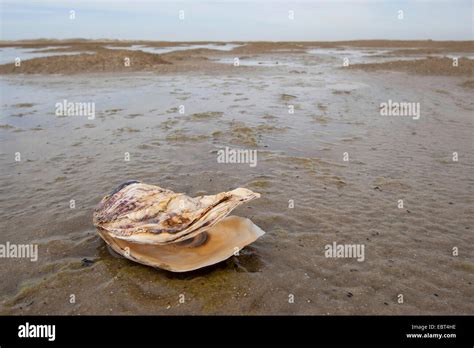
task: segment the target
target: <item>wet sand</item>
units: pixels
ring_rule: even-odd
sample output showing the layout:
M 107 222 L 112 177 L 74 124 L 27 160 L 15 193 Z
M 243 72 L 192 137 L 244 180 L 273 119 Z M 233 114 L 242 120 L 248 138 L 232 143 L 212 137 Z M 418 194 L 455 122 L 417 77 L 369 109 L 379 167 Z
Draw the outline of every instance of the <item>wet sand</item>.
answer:
M 39 260 L 1 259 L 0 314 L 474 314 L 473 293 L 474 266 L 473 203 L 473 159 L 472 42 L 404 42 L 370 41 L 335 43 L 240 43 L 230 51 L 202 48 L 160 54 L 127 50 L 132 45 L 171 47 L 187 44 L 142 42 L 69 42 L 37 41 L 33 42 L 1 43 L 0 47 L 46 48 L 53 51 L 94 51 L 93 55 L 52 56 L 23 60 L 20 71 L 11 63 L 0 67 L 1 111 L 0 188 L 0 243 L 38 243 Z M 104 194 L 130 178 L 196 196 L 246 187 L 262 194 L 261 198 L 236 209 L 235 215 L 247 217 L 268 233 L 232 259 L 201 270 L 180 274 L 157 270 L 120 258 L 108 249 L 92 227 L 92 211 Z M 389 100 L 420 102 L 421 119 L 380 115 L 380 104 Z M 227 147 L 258 150 L 258 165 L 217 163 L 217 150 Z M 325 246 L 334 242 L 365 245 L 365 260 L 324 257 Z M 55 116 L 55 104 L 66 99 L 73 102 L 95 102 L 96 116 Z M 447 57 L 430 57 L 431 52 L 418 52 L 421 58 L 397 49 L 433 50 Z M 450 56 L 460 54 L 459 66 L 449 68 Z M 125 55 L 133 57 L 130 68 L 120 65 Z M 343 57 L 348 57 L 352 65 L 343 68 Z M 242 65 L 233 67 L 233 58 L 238 57 Z M 397 208 L 398 199 L 404 200 L 404 209 Z M 452 161 L 453 152 L 459 152 L 459 161 Z M 21 162 L 15 162 L 15 152 L 21 153 Z M 453 256 L 453 247 L 459 248 L 459 256 Z M 185 106 L 185 114 L 179 112 L 180 104 Z M 404 302 L 398 303 L 398 295 L 403 294 Z M 287 113 L 291 104 L 295 114 Z M 127 151 L 131 161 L 123 160 Z M 346 151 L 350 161 L 342 160 Z

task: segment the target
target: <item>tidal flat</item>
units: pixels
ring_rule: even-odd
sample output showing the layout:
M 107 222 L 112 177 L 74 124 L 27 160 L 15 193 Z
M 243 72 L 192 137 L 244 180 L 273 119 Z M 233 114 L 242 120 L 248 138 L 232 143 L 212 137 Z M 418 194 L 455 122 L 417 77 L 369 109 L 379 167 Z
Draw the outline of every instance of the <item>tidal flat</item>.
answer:
M 398 41 L 354 41 L 330 43 L 277 43 L 273 42 L 189 43 L 102 41 L 0 42 L 0 86 L 2 111 L 0 115 L 0 244 L 37 244 L 39 258 L 1 258 L 0 314 L 167 314 L 312 314 L 323 315 L 368 314 L 474 314 L 473 294 L 474 264 L 473 120 L 474 42 Z M 235 210 L 235 215 L 248 217 L 267 234 L 225 262 L 193 272 L 173 273 L 133 263 L 111 252 L 92 226 L 92 212 L 102 196 L 129 178 L 196 196 L 246 187 L 263 196 Z M 382 103 L 419 103 L 419 117 L 381 115 Z M 326 246 L 335 244 L 363 245 L 364 258 L 326 257 Z M 257 151 L 252 163 L 219 162 L 219 150 Z M 65 102 L 94 104 L 94 114 L 77 115 L 57 114 L 56 105 Z M 15 66 L 15 57 L 22 57 L 20 66 Z

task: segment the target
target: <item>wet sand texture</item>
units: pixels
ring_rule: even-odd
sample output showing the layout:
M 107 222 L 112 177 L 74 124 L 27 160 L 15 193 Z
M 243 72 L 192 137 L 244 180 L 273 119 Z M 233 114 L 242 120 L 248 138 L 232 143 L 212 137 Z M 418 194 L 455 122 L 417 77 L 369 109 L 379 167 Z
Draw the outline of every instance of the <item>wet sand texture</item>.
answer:
M 0 260 L 0 314 L 31 314 L 165 314 L 169 315 L 210 314 L 335 315 L 474 314 L 473 158 L 473 125 L 472 70 L 473 42 L 391 41 L 244 43 L 228 51 L 209 47 L 158 54 L 128 49 L 135 45 L 167 49 L 194 44 L 140 41 L 42 40 L 25 42 L 0 42 L 0 48 L 36 50 L 43 48 L 56 53 L 80 52 L 76 55 L 22 59 L 20 68 L 11 63 L 0 66 L 1 113 L 0 123 L 0 243 L 38 244 L 38 260 L 6 258 Z M 92 214 L 103 194 L 129 178 L 173 189 L 193 197 L 245 187 L 260 193 L 261 198 L 236 209 L 233 214 L 249 219 L 267 233 L 227 260 L 192 272 L 174 273 L 149 267 L 120 257 L 101 239 L 92 223 Z M 381 104 L 390 101 L 420 103 L 420 118 L 381 115 Z M 63 101 L 95 103 L 95 117 L 56 115 L 55 104 Z M 257 163 L 218 163 L 218 152 L 225 149 L 257 150 Z M 334 243 L 364 245 L 364 259 L 327 257 L 325 249 Z M 130 67 L 123 66 L 124 56 L 132 58 Z M 452 66 L 452 57 L 459 57 L 459 66 Z M 351 65 L 342 66 L 346 57 Z

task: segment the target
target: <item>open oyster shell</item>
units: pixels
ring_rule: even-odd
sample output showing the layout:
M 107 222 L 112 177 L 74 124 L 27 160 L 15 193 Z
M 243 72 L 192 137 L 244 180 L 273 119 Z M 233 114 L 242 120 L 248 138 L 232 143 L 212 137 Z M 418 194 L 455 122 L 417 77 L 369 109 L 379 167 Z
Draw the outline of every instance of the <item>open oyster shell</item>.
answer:
M 175 272 L 183 272 L 195 270 L 204 267 L 223 261 L 230 257 L 247 245 L 253 242 L 265 233 L 248 219 L 235 216 L 231 216 L 225 218 L 206 231 L 200 234 L 192 240 L 189 239 L 184 242 L 161 245 L 145 244 L 129 242 L 125 240 L 112 237 L 103 230 L 99 230 L 99 234 L 110 246 L 114 251 L 131 260 L 137 262 L 147 265 Z
M 226 259 L 265 233 L 248 219 L 234 217 L 225 218 L 234 208 L 252 199 L 260 197 L 260 195 L 244 188 L 240 188 L 218 194 L 193 198 L 156 186 L 144 184 L 136 181 L 127 181 L 101 200 L 93 215 L 93 222 L 102 238 L 118 253 L 136 262 L 177 272 L 189 271 L 216 263 Z

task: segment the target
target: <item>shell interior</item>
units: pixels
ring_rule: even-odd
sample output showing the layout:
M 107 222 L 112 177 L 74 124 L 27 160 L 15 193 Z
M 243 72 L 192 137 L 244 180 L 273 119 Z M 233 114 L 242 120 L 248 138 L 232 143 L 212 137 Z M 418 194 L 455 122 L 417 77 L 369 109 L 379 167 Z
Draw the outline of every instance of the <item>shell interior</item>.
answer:
M 249 219 L 235 216 L 231 216 L 222 220 L 193 239 L 189 242 L 185 242 L 163 245 L 159 245 L 136 243 L 121 239 L 115 238 L 104 230 L 99 230 L 100 235 L 111 247 L 114 251 L 131 260 L 137 262 L 147 265 L 175 272 L 182 272 L 191 271 L 217 263 L 230 257 L 247 245 L 253 242 L 265 233 Z

